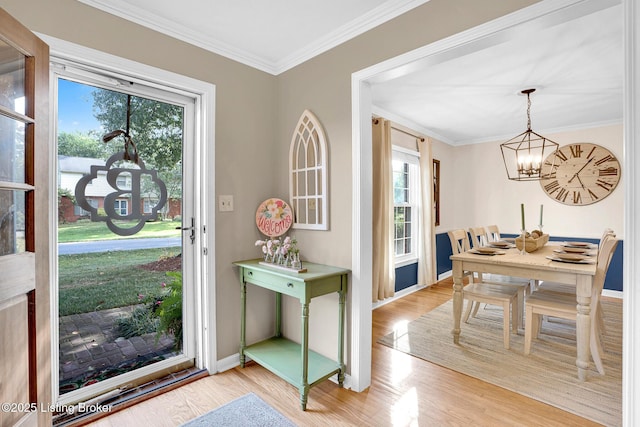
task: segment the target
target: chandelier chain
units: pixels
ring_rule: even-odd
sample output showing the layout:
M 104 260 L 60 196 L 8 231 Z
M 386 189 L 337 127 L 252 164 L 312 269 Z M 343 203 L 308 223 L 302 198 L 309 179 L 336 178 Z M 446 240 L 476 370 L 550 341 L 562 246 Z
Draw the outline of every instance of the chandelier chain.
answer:
M 531 94 L 527 93 L 527 129 L 530 130 L 531 130 L 531 121 L 530 112 L 531 104 L 530 95 Z

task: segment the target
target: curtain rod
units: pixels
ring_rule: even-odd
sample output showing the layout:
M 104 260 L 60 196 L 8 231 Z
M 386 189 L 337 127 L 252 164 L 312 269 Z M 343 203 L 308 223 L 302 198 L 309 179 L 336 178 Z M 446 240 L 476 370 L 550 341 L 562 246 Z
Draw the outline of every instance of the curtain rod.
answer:
M 419 139 L 423 142 L 425 141 L 425 138 L 414 134 L 404 130 L 397 128 L 392 125 L 391 127 L 397 131 L 413 137 Z M 379 123 L 379 119 L 375 118 L 372 118 L 374 124 L 378 124 Z

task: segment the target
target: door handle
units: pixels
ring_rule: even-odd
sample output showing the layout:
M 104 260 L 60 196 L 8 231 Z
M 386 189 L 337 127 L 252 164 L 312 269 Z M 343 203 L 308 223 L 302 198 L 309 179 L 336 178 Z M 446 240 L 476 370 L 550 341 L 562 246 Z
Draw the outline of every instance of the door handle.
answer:
M 191 243 L 194 244 L 195 240 L 195 219 L 193 216 L 191 219 L 191 226 L 187 227 L 176 227 L 176 229 L 184 231 L 190 230 L 190 235 Z

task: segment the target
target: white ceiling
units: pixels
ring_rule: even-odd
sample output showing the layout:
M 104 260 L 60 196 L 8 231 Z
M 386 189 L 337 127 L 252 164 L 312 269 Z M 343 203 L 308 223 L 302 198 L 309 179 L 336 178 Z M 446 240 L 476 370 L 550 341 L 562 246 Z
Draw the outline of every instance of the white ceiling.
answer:
M 531 124 L 534 131 L 541 133 L 611 124 L 622 122 L 623 108 L 623 31 L 622 6 L 617 5 L 548 27 L 523 30 L 516 36 L 511 32 L 505 41 L 491 47 L 454 57 L 438 63 L 419 68 L 415 71 L 372 85 L 374 112 L 392 119 L 407 120 L 431 136 L 453 145 L 510 139 L 527 129 L 527 99 L 522 90 L 532 88 L 537 89 L 531 96 Z
M 622 48 L 622 5 L 610 6 L 615 0 L 591 0 L 585 3 L 603 3 L 606 7 L 602 10 L 534 31 L 525 31 L 519 36 L 508 35 L 499 44 L 423 67 L 397 77 L 382 79 L 372 85 L 374 111 L 452 145 L 508 139 L 526 130 L 526 97 L 519 94 L 521 90 L 533 87 L 537 89 L 531 96 L 532 129 L 538 133 L 622 122 L 623 53 Z M 296 0 L 179 0 L 76 0 L 261 70 L 277 75 L 427 1 L 423 0 L 326 0 L 313 2 Z
M 283 0 L 76 0 L 88 5 L 166 34 L 250 66 L 276 75 L 336 46 L 428 1 L 424 0 L 324 0 L 317 1 Z

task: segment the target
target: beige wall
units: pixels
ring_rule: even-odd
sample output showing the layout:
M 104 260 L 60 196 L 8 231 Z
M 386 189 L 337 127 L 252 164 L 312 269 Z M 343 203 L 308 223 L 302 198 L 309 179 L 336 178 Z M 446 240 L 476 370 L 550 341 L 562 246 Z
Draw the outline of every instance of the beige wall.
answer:
M 613 228 L 619 238 L 624 238 L 624 181 L 620 182 L 615 190 L 606 198 L 595 204 L 584 206 L 568 206 L 555 201 L 546 195 L 537 181 L 526 182 L 508 181 L 500 150 L 500 143 L 505 141 L 498 141 L 454 148 L 456 164 L 441 164 L 441 168 L 454 168 L 457 172 L 453 178 L 453 185 L 457 195 L 452 214 L 453 220 L 452 228 L 464 228 L 492 224 L 497 224 L 502 232 L 517 233 L 521 227 L 520 204 L 525 203 L 526 228 L 531 231 L 539 222 L 540 204 L 544 205 L 543 223 L 545 232 L 558 236 L 594 238 L 599 238 L 606 227 Z M 623 145 L 623 128 L 620 124 L 573 131 L 554 133 L 539 132 L 562 146 L 567 144 L 583 142 L 596 144 L 608 148 L 622 163 Z M 469 187 L 468 182 L 474 182 L 478 185 Z
M 261 201 L 270 196 L 288 197 L 287 156 L 292 131 L 303 109 L 310 109 L 322 123 L 328 136 L 330 183 L 330 231 L 296 231 L 303 256 L 314 261 L 347 267 L 351 266 L 351 205 L 352 201 L 351 142 L 351 74 L 379 62 L 488 21 L 536 2 L 532 0 L 489 1 L 463 0 L 433 0 L 405 14 L 276 77 L 264 73 L 86 6 L 74 0 L 0 0 L 0 6 L 34 31 L 215 84 L 216 88 L 216 155 L 215 174 L 217 194 L 235 195 L 235 212 L 216 214 L 216 276 L 208 285 L 217 287 L 218 343 L 218 360 L 238 352 L 239 310 L 237 273 L 231 268 L 231 261 L 258 256 L 258 251 L 252 244 L 260 236 L 254 224 L 255 209 Z M 311 346 L 326 354 L 335 355 L 335 297 L 327 297 L 311 305 Z M 249 303 L 248 342 L 269 334 L 270 325 L 262 319 L 271 312 L 272 296 L 250 286 Z M 287 304 L 286 318 L 293 317 L 284 333 L 297 335 L 299 310 L 296 304 Z M 445 157 L 451 157 L 451 151 L 445 147 L 435 148 Z

